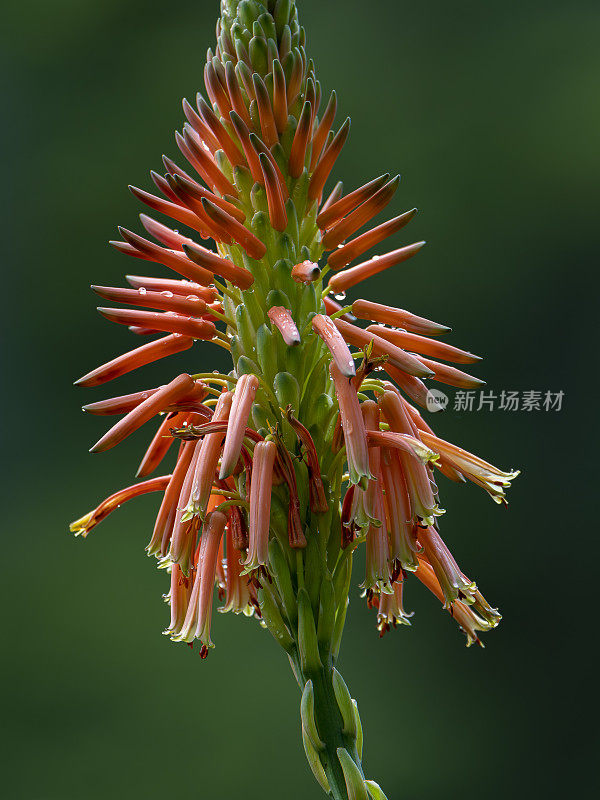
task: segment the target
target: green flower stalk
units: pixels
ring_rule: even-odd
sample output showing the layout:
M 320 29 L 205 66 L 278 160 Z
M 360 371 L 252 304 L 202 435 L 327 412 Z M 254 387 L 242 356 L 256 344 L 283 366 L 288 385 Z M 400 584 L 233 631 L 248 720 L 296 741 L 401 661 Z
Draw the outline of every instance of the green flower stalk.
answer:
M 354 551 L 366 545 L 366 574 L 362 587 L 370 607 L 376 608 L 379 634 L 411 620 L 403 605 L 404 584 L 411 574 L 434 593 L 466 634 L 467 644 L 480 643 L 479 632 L 494 628 L 501 617 L 463 573 L 441 537 L 436 471 L 453 481 L 471 481 L 483 487 L 496 502 L 505 502 L 504 490 L 518 473 L 503 471 L 435 435 L 418 410 L 432 400 L 426 380 L 473 388 L 482 382 L 443 361 L 472 364 L 478 357 L 438 340 L 449 328 L 398 308 L 358 299 L 342 308 L 335 299 L 377 273 L 404 263 L 421 249 L 423 241 L 359 260 L 413 219 L 415 208 L 360 233 L 392 200 L 400 179 L 385 174 L 346 194 L 340 182 L 326 195 L 325 188 L 350 130 L 350 119 L 336 126 L 337 98 L 323 100 L 294 0 L 222 0 L 215 52 L 208 50 L 204 77 L 206 97 L 199 93 L 194 107 L 184 100 L 185 125 L 175 140 L 187 164 L 184 168 L 164 156 L 165 174 L 150 173 L 158 194 L 132 187 L 133 193 L 155 212 L 172 220 L 170 226 L 142 213 L 141 222 L 150 239 L 124 229 L 114 247 L 130 256 L 171 270 L 161 277 L 128 275 L 129 288 L 92 287 L 99 296 L 122 306 L 99 309 L 104 316 L 151 340 L 80 378 L 78 386 L 98 386 L 152 362 L 211 342 L 232 354 L 229 374 L 189 371 L 159 387 L 86 405 L 87 413 L 122 416 L 91 450 L 105 452 L 154 418 L 159 425 L 136 474 L 140 482 L 113 495 L 70 527 L 75 534 L 85 536 L 120 503 L 147 492 L 160 492 L 162 499 L 147 551 L 170 576 L 170 620 L 165 632 L 173 641 L 198 643 L 203 658 L 209 653 L 215 587 L 223 610 L 257 618 L 286 652 L 301 693 L 302 740 L 309 764 L 323 791 L 336 800 L 384 799 L 378 784 L 365 779 L 362 764 L 362 732 L 358 708 L 336 666 L 348 604 Z M 176 445 L 174 468 L 163 477 L 150 477 Z

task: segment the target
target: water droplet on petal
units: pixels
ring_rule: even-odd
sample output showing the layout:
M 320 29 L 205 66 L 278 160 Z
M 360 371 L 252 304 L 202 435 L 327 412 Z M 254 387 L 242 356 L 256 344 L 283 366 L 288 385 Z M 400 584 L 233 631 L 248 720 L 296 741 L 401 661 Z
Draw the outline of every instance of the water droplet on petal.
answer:
M 144 295 L 147 293 L 147 289 L 145 287 L 141 287 L 137 290 L 140 295 Z
M 343 301 L 346 297 L 346 292 L 341 292 L 334 295 L 335 299 L 339 301 Z
M 174 294 L 170 291 L 163 291 L 162 293 L 161 291 L 161 295 L 167 298 L 173 298 Z

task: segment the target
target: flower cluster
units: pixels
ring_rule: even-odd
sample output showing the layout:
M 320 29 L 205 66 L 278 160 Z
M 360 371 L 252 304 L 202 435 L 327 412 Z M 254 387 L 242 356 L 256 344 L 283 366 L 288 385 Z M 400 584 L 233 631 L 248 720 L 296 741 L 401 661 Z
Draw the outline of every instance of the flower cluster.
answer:
M 227 374 L 189 371 L 160 387 L 85 405 L 86 413 L 121 416 L 91 451 L 105 452 L 154 419 L 159 424 L 136 474 L 142 481 L 113 495 L 70 527 L 83 537 L 124 501 L 151 491 L 163 495 L 147 551 L 170 575 L 168 635 L 175 641 L 199 642 L 203 657 L 211 646 L 211 619 L 215 586 L 223 603 L 221 610 L 259 617 L 288 653 L 303 691 L 303 731 L 308 759 L 324 789 L 345 783 L 349 797 L 360 762 L 354 711 L 335 735 L 325 736 L 331 721 L 320 713 L 318 671 L 325 668 L 343 718 L 345 685 L 333 667 L 344 626 L 354 549 L 365 543 L 367 566 L 362 586 L 381 633 L 411 617 L 403 609 L 403 585 L 411 573 L 437 597 L 473 643 L 500 618 L 460 568 L 440 535 L 440 509 L 436 476 L 479 484 L 499 503 L 515 472 L 505 472 L 435 435 L 416 407 L 426 407 L 429 380 L 470 390 L 483 383 L 455 366 L 477 362 L 479 357 L 439 340 L 450 328 L 401 309 L 360 299 L 342 307 L 345 293 L 383 270 L 397 269 L 420 251 L 423 242 L 411 243 L 387 253 L 360 258 L 403 229 L 416 213 L 414 208 L 360 233 L 393 199 L 400 178 L 385 174 L 345 194 L 341 181 L 325 196 L 324 189 L 350 130 L 349 118 L 336 128 L 336 92 L 324 101 L 293 1 L 223 0 L 215 51 L 209 49 L 204 74 L 206 94 L 182 105 L 187 122 L 175 136 L 185 167 L 164 156 L 164 174 L 150 173 L 157 193 L 132 187 L 132 192 L 153 211 L 173 221 L 168 225 L 142 213 L 140 220 L 149 238 L 124 229 L 113 246 L 130 257 L 171 270 L 168 276 L 127 275 L 128 288 L 92 287 L 101 298 L 120 305 L 98 311 L 148 341 L 77 380 L 78 386 L 96 387 L 159 359 L 211 343 L 231 352 L 232 370 Z M 172 448 L 177 450 L 174 468 L 165 477 L 152 477 Z

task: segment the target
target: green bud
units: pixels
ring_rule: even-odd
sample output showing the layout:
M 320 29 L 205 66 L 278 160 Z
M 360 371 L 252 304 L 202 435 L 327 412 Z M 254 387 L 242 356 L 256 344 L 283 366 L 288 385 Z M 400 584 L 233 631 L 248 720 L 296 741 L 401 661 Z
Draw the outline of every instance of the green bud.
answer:
M 250 226 L 253 233 L 268 246 L 273 244 L 274 240 L 273 235 L 273 230 L 271 227 L 269 217 L 266 212 L 259 211 L 254 214 L 251 221 Z
M 353 760 L 348 752 L 345 748 L 339 748 L 336 750 L 343 772 L 348 796 L 348 800 L 368 800 L 364 779 L 360 770 Z
M 279 258 L 275 264 L 274 263 L 272 281 L 281 290 L 290 290 L 294 285 L 293 279 L 291 277 L 291 272 L 293 265 L 291 260 L 285 258 Z M 286 307 L 290 308 L 289 299 Z M 282 303 L 273 303 L 275 305 Z
M 295 205 L 299 218 L 302 219 L 300 234 L 306 229 L 305 220 L 305 214 L 310 177 L 306 167 L 302 173 L 296 181 L 291 192 L 291 198 Z
M 268 65 L 272 65 L 273 61 L 279 57 L 279 52 L 276 41 L 272 38 L 267 39 L 267 51 Z M 265 83 L 272 101 L 273 94 L 273 77 L 271 72 L 267 72 L 265 79 Z
M 373 800 L 387 800 L 387 797 L 376 782 L 371 780 L 366 780 L 365 785 L 372 799 Z
M 297 604 L 293 589 L 288 563 L 279 541 L 275 539 L 271 539 L 269 546 L 269 561 L 270 571 L 274 578 L 287 617 L 291 625 L 296 625 L 298 616 L 297 613 Z
M 251 193 L 253 186 L 255 185 L 249 170 L 241 166 L 236 166 L 233 171 L 233 181 L 241 196 L 244 197 Z
M 280 549 L 288 546 L 288 509 L 274 491 L 271 498 L 271 517 L 270 522 L 271 528 L 275 534 L 280 545 Z M 293 616 L 289 619 L 293 625 L 297 616 L 295 610 Z M 286 612 L 288 612 L 288 607 L 286 603 Z
M 261 299 L 260 301 L 254 286 L 253 287 L 242 292 L 242 303 L 246 308 L 249 314 L 252 325 L 256 329 L 263 323 L 264 317 L 264 310 Z M 248 267 L 247 262 L 244 266 Z
M 323 668 L 319 654 L 315 622 L 309 596 L 304 588 L 300 588 L 297 595 L 298 609 L 298 640 L 300 660 L 302 670 L 305 675 L 313 674 Z
M 317 296 L 315 285 L 311 283 L 307 286 L 303 287 L 302 292 L 301 301 L 299 309 L 299 319 L 302 327 L 305 327 L 309 319 L 309 315 L 317 313 L 320 304 L 320 300 Z
M 282 291 L 278 289 L 273 289 L 275 290 L 270 291 L 267 297 L 266 302 L 266 308 L 269 309 L 275 306 L 282 306 L 285 308 L 290 309 L 291 305 L 290 301 L 287 295 Z
M 317 536 L 310 536 L 307 545 L 305 552 L 305 585 L 309 595 L 312 607 L 318 614 L 319 600 L 322 578 L 322 557 Z
M 285 57 L 282 57 L 282 66 L 286 80 L 286 84 L 290 81 L 296 60 L 296 56 L 294 51 L 290 51 Z
M 274 13 L 274 22 L 278 36 L 281 38 L 285 27 L 289 24 L 292 8 L 294 4 L 293 0 L 277 0 Z
M 258 328 L 256 342 L 257 358 L 266 382 L 271 383 L 274 377 L 274 373 L 277 366 L 275 337 L 273 333 L 267 325 L 263 324 Z
M 348 592 L 350 579 L 351 565 L 350 559 L 347 556 L 337 567 L 334 573 L 333 580 L 335 595 L 335 600 L 336 608 L 340 608 L 344 597 L 348 597 Z
M 344 726 L 343 733 L 352 739 L 355 739 L 357 735 L 356 721 L 354 708 L 348 688 L 340 673 L 334 668 L 332 674 L 332 680 L 336 701 L 341 714 Z
M 267 627 L 275 639 L 288 654 L 294 650 L 295 644 L 293 639 L 287 627 L 284 622 L 279 609 L 275 600 L 267 589 L 261 587 L 258 592 L 259 605 L 262 617 Z
M 319 757 L 318 753 L 313 746 L 303 726 L 302 729 L 302 735 L 303 743 L 307 760 L 315 778 L 321 787 L 328 796 L 332 792 L 325 772 Z
M 252 0 L 241 0 L 237 7 L 237 17 L 242 25 L 246 28 L 251 29 L 254 22 L 257 18 L 260 12 L 258 4 Z
M 237 363 L 242 354 L 241 345 L 240 341 L 238 336 L 235 335 L 231 337 L 230 344 L 232 358 L 234 363 Z
M 291 405 L 297 415 L 300 401 L 300 390 L 298 382 L 295 377 L 288 372 L 279 372 L 275 377 L 273 384 L 276 397 L 280 407 L 284 409 Z M 296 436 L 292 428 L 286 423 L 283 433 L 285 443 L 287 448 L 293 450 L 296 443 Z M 299 489 L 303 488 L 301 483 Z M 285 343 L 282 343 L 285 348 Z
M 363 747 L 363 732 L 362 725 L 360 717 L 358 710 L 357 702 L 354 698 L 352 701 L 355 715 L 356 729 L 357 727 L 356 744 L 357 752 L 360 759 L 362 759 Z
M 261 404 L 255 403 L 252 407 L 252 418 L 255 425 L 257 429 L 268 429 L 269 419 L 268 415 L 264 408 Z
M 339 608 L 336 615 L 336 620 L 332 645 L 332 656 L 334 661 L 336 661 L 338 657 L 347 611 L 349 603 L 348 597 L 344 600 L 341 608 Z
M 285 231 L 291 239 L 295 247 L 297 247 L 299 243 L 299 229 L 298 218 L 296 213 L 296 209 L 290 197 L 285 204 L 288 220 L 286 231 Z
M 266 33 L 261 24 L 259 20 L 255 20 L 252 26 L 252 32 L 253 36 L 266 39 Z
M 311 414 L 313 422 L 313 426 L 320 432 L 321 436 L 324 431 L 324 426 L 327 422 L 334 404 L 332 398 L 328 395 L 324 393 L 318 395 L 311 409 Z
M 264 188 L 259 183 L 255 183 L 252 187 L 250 194 L 251 203 L 254 211 L 258 211 L 266 213 L 268 210 L 268 206 L 266 192 Z
M 325 575 L 322 580 L 319 601 L 319 609 L 317 631 L 317 636 L 321 652 L 327 653 L 333 634 L 335 622 L 335 614 L 336 610 L 334 586 L 330 575 Z
M 292 38 L 291 31 L 288 25 L 284 25 L 280 38 L 280 43 L 279 48 L 280 58 L 283 59 L 286 57 L 291 50 L 292 46 Z
M 265 75 L 268 70 L 268 52 L 267 43 L 265 39 L 261 37 L 254 36 L 250 41 L 249 50 L 250 62 L 255 71 L 261 75 Z
M 271 15 L 272 14 L 264 13 L 259 16 L 258 21 L 265 34 L 267 39 L 277 39 L 276 26 L 275 21 Z
M 235 316 L 238 336 L 245 355 L 249 355 L 255 350 L 256 332 L 252 323 L 249 312 L 245 305 L 241 304 L 236 309 Z
M 317 750 L 323 751 L 326 746 L 319 736 L 314 714 L 314 691 L 312 681 L 308 679 L 303 691 L 300 708 L 302 725 L 308 735 L 312 745 Z
M 237 359 L 236 366 L 236 373 L 238 377 L 244 374 L 255 374 L 253 375 L 261 374 L 258 365 L 251 359 L 244 355 L 242 355 Z
M 236 75 L 239 84 L 244 87 L 246 94 L 249 99 L 252 95 L 252 72 L 246 61 L 249 57 L 247 51 L 244 51 L 239 41 L 236 45 L 236 50 L 239 60 L 235 67 Z

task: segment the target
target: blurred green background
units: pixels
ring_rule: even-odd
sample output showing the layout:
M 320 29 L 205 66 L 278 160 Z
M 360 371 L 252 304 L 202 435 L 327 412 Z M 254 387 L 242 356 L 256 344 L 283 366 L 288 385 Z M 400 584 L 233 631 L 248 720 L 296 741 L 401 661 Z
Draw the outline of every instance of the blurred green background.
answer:
M 600 9 L 597 2 L 492 2 L 300 0 L 301 15 L 325 91 L 334 88 L 354 126 L 336 173 L 352 188 L 387 170 L 403 173 L 393 212 L 419 206 L 419 216 L 392 246 L 424 238 L 429 245 L 413 262 L 372 280 L 366 295 L 453 325 L 452 342 L 486 356 L 478 372 L 492 390 L 564 390 L 563 411 L 454 413 L 433 420 L 438 432 L 504 467 L 524 470 L 511 492 L 509 511 L 497 507 L 477 488 L 440 483 L 445 508 L 442 530 L 462 566 L 505 615 L 500 627 L 485 637 L 486 650 L 468 649 L 452 621 L 416 581 L 409 583 L 406 605 L 416 611 L 412 626 L 378 640 L 373 617 L 358 597 L 358 567 L 340 667 L 359 704 L 365 729 L 365 772 L 381 782 L 391 800 L 528 797 L 591 796 L 595 725 L 591 725 L 591 646 L 596 636 L 592 505 L 598 492 L 587 479 L 595 393 L 587 381 L 597 375 L 597 222 Z M 161 169 L 160 154 L 176 155 L 172 131 L 182 124 L 180 98 L 200 88 L 206 47 L 213 45 L 217 1 L 181 0 L 176 4 L 126 0 L 3 3 L 4 151 L 3 405 L 4 633 L 4 796 L 18 800 L 193 797 L 318 798 L 300 747 L 298 714 L 299 698 L 286 660 L 268 634 L 244 618 L 215 616 L 213 631 L 217 647 L 206 661 L 160 634 L 167 619 L 165 577 L 143 553 L 158 502 L 152 495 L 118 511 L 85 541 L 70 538 L 66 524 L 131 479 L 148 435 L 146 430 L 101 457 L 86 453 L 107 422 L 80 414 L 80 405 L 114 392 L 72 388 L 73 379 L 132 345 L 127 332 L 98 318 L 89 283 L 117 284 L 132 265 L 105 245 L 119 223 L 135 229 L 140 208 L 125 188 L 128 182 L 149 188 L 149 168 Z M 121 381 L 114 394 L 154 385 L 185 362 L 185 356 Z M 194 369 L 225 367 L 222 355 L 207 343 Z

